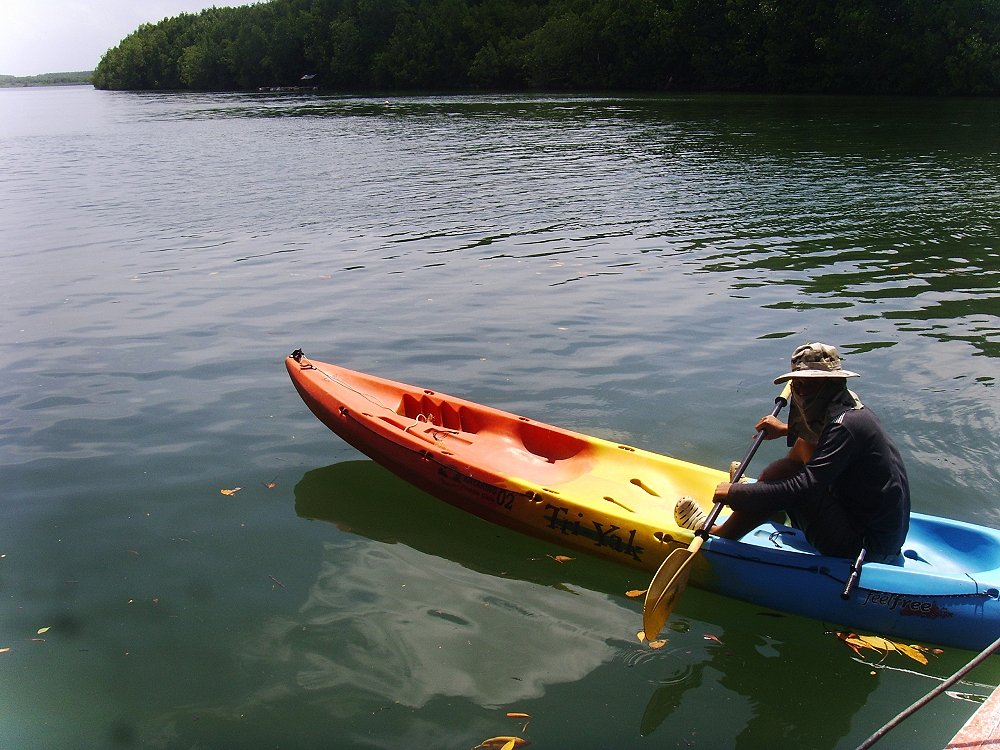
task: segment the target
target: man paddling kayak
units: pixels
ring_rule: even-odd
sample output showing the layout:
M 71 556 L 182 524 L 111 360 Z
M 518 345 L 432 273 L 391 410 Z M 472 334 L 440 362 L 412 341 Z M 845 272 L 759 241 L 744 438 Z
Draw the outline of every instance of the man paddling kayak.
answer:
M 872 411 L 847 388 L 847 379 L 859 374 L 843 369 L 836 348 L 819 342 L 798 347 L 791 357 L 791 371 L 775 379 L 775 385 L 791 380 L 792 399 L 788 425 L 770 414 L 755 425 L 767 440 L 785 436 L 790 447 L 788 455 L 769 465 L 754 484 L 720 483 L 713 500 L 729 506 L 734 512 L 712 530 L 713 535 L 738 540 L 777 512 L 784 512 L 821 554 L 853 559 L 863 547 L 867 550 L 866 559 L 875 562 L 890 562 L 898 558 L 909 527 L 910 501 L 907 475 L 898 451 Z M 698 529 L 704 524 L 706 516 L 692 499 L 682 498 L 675 507 L 675 520 L 685 528 Z

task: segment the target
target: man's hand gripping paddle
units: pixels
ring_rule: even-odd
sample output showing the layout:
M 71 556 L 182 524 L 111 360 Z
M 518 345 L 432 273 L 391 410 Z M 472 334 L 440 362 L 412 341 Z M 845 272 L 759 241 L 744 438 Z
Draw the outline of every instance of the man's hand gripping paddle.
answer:
M 709 535 L 723 507 L 723 503 L 715 503 L 702 527 L 696 533 L 688 548 L 673 550 L 663 562 L 651 581 L 644 600 L 643 619 L 644 632 L 647 640 L 655 640 L 668 619 L 687 583 L 694 558 Z M 745 472 L 748 465 L 765 437 L 765 430 L 760 430 L 756 435 L 751 447 L 731 479 L 732 484 L 738 482 Z M 775 407 L 771 415 L 776 417 L 788 402 L 790 394 L 790 383 L 786 383 L 785 388 L 775 400 Z

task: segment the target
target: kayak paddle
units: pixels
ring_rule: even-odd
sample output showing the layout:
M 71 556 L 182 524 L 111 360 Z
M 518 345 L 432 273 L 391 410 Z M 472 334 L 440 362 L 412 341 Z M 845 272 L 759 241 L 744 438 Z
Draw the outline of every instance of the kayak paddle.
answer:
M 723 503 L 715 503 L 701 528 L 696 531 L 693 539 L 687 548 L 674 550 L 668 555 L 655 574 L 646 593 L 643 610 L 644 632 L 647 640 L 654 640 L 668 619 L 680 595 L 686 586 L 694 557 L 706 540 L 723 507 Z M 751 447 L 730 481 L 735 484 L 741 479 L 748 465 L 766 436 L 764 430 L 759 430 Z M 791 384 L 787 382 L 781 393 L 775 400 L 775 407 L 771 415 L 776 417 L 788 402 Z

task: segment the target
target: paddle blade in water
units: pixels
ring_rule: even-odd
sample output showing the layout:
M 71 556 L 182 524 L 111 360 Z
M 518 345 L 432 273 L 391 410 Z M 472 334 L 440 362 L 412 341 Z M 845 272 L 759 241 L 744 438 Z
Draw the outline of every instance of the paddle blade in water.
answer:
M 664 561 L 655 575 L 644 600 L 643 619 L 644 631 L 648 639 L 654 640 L 662 629 L 669 617 L 680 594 L 686 586 L 690 571 L 690 565 L 701 544 L 701 538 L 697 536 L 691 546 L 687 548 L 674 550 Z

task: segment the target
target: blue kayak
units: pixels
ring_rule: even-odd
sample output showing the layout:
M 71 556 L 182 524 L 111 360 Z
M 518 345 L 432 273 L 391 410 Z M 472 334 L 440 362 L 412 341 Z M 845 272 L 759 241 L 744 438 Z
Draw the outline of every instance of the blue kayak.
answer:
M 993 529 L 913 512 L 900 564 L 864 563 L 857 587 L 846 600 L 841 598 L 853 561 L 819 555 L 796 528 L 772 524 L 762 525 L 739 541 L 711 538 L 702 549 L 706 564 L 692 574 L 692 582 L 713 591 L 772 608 L 891 637 L 980 651 L 1000 636 L 1000 532 Z

